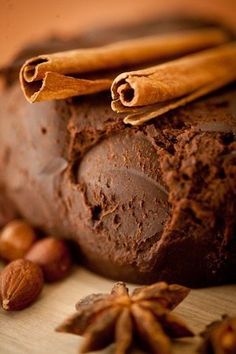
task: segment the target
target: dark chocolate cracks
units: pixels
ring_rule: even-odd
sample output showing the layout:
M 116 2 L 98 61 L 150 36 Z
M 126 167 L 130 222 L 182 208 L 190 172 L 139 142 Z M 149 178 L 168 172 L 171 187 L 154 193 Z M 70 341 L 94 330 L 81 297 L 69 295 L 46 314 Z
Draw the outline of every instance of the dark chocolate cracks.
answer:
M 113 278 L 142 283 L 149 283 L 160 280 L 198 286 L 235 281 L 236 251 L 235 227 L 236 197 L 236 153 L 235 139 L 236 125 L 236 89 L 234 85 L 165 115 L 160 119 L 139 127 L 124 126 L 122 117 L 117 120 L 117 114 L 110 109 L 110 95 L 102 94 L 68 100 L 46 102 L 31 105 L 26 102 L 17 83 L 12 82 L 0 96 L 0 189 L 4 191 L 3 200 L 9 201 L 9 213 L 13 209 L 35 226 L 60 237 L 67 237 L 74 240 L 78 245 L 85 264 L 95 271 Z M 157 22 L 147 34 L 163 32 L 163 26 Z M 167 28 L 181 27 L 180 22 Z M 119 37 L 125 39 L 124 33 Z

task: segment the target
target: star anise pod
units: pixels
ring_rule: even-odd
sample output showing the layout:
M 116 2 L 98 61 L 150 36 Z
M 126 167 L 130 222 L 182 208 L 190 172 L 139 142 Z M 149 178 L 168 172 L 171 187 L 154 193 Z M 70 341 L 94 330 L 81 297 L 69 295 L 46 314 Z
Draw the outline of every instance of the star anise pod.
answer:
M 169 312 L 174 308 L 189 294 L 189 289 L 179 285 L 169 285 L 164 282 L 157 283 L 150 286 L 135 289 L 130 296 L 128 289 L 124 283 L 120 282 L 114 285 L 110 294 L 97 294 L 88 296 L 83 299 L 76 305 L 77 313 L 65 321 L 62 325 L 57 328 L 57 331 L 71 333 L 84 336 L 84 341 L 80 349 L 81 354 L 102 349 L 114 342 L 116 343 L 115 354 L 128 354 L 132 345 L 141 345 L 150 352 L 156 354 L 169 354 L 171 350 L 171 343 L 170 338 L 177 338 L 193 336 L 193 332 L 186 326 L 184 322 Z
M 199 350 L 200 353 L 205 354 L 236 354 L 236 317 L 231 318 L 227 316 L 223 316 L 222 320 L 214 322 L 207 326 L 206 330 L 202 334 L 203 338 L 203 342 Z

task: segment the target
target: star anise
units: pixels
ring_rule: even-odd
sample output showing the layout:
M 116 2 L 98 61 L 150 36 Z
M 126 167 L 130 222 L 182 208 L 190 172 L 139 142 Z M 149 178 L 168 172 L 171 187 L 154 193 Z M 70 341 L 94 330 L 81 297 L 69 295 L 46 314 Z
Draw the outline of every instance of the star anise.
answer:
M 227 316 L 223 316 L 222 320 L 214 322 L 207 326 L 206 330 L 202 334 L 203 338 L 203 342 L 200 348 L 199 352 L 203 354 L 236 354 L 236 317 L 232 318 Z
M 114 285 L 110 294 L 97 294 L 88 296 L 83 299 L 76 305 L 77 313 L 65 321 L 62 325 L 57 328 L 57 331 L 71 333 L 84 336 L 84 341 L 80 349 L 81 354 L 102 349 L 114 342 L 116 343 L 115 354 L 127 354 L 133 344 L 142 346 L 150 352 L 156 354 L 168 354 L 171 350 L 171 343 L 170 338 L 177 338 L 193 336 L 193 332 L 186 326 L 184 322 L 169 312 L 174 308 L 188 295 L 190 289 L 177 285 L 169 285 L 164 282 L 157 283 L 150 286 L 135 289 L 130 296 L 128 289 L 124 283 L 120 282 Z

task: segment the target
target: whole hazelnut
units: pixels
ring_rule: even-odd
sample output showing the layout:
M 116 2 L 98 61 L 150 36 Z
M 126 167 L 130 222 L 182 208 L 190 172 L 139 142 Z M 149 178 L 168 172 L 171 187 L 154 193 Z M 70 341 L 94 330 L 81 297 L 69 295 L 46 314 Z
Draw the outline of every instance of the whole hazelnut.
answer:
M 71 267 L 72 263 L 70 252 L 67 245 L 64 241 L 56 239 L 49 237 L 36 242 L 26 255 L 25 258 L 37 264 L 42 268 L 44 275 L 45 280 L 49 282 L 53 282 L 61 279 L 65 277 L 68 273 Z
M 23 258 L 28 251 L 36 240 L 36 236 L 34 231 L 32 227 L 23 220 L 15 220 L 8 223 L 2 230 L 0 237 L 0 257 L 7 261 L 11 261 L 19 258 Z

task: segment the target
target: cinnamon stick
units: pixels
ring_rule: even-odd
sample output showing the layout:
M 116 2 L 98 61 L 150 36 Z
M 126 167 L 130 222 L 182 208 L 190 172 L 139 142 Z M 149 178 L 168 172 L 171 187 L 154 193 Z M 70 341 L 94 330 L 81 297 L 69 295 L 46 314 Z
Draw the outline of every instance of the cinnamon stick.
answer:
M 114 81 L 112 85 L 112 109 L 117 112 L 128 113 L 123 122 L 134 125 L 140 125 L 173 109 L 183 105 L 211 92 L 235 80 L 236 80 L 236 42 L 232 42 L 215 48 L 202 51 L 198 53 L 189 55 L 172 61 L 142 70 L 128 72 L 120 74 Z
M 81 49 L 39 56 L 27 60 L 21 69 L 20 74 L 20 78 L 21 86 L 26 98 L 30 103 L 34 102 L 55 99 L 61 99 L 74 96 L 89 94 L 109 89 L 113 80 L 117 74 L 117 68 L 121 72 L 123 68 L 160 60 L 161 59 L 175 57 L 218 45 L 227 41 L 227 35 L 221 30 L 207 28 L 199 30 L 181 32 L 173 34 L 155 36 L 119 42 L 101 47 L 86 49 Z

